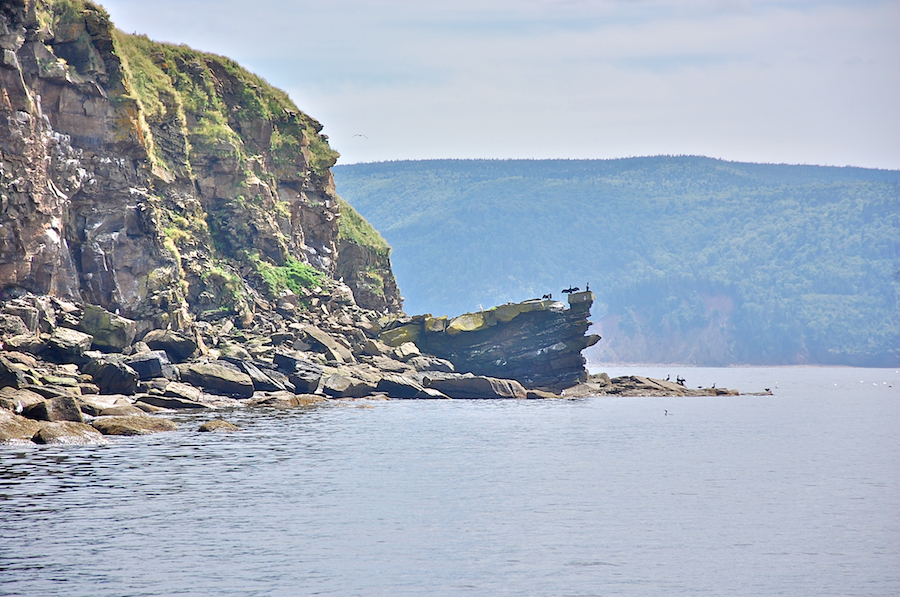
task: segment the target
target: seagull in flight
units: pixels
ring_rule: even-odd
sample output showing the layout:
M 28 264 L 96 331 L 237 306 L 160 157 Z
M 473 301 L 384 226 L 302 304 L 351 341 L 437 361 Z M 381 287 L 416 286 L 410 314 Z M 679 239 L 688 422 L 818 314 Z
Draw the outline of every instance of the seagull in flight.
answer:
M 368 139 L 368 137 L 366 135 L 362 134 L 354 134 L 353 137 L 362 137 Z

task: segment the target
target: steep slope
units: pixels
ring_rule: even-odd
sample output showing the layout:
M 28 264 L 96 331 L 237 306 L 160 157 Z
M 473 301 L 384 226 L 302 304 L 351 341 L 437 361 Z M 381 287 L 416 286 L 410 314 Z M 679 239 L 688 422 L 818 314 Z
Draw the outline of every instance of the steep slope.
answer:
M 142 322 L 142 327 L 184 327 L 192 317 L 210 318 L 233 313 L 239 322 L 251 322 L 257 297 L 274 297 L 298 281 L 317 286 L 343 277 L 363 308 L 399 312 L 402 302 L 391 272 L 387 246 L 379 235 L 336 195 L 330 169 L 339 155 L 330 148 L 319 123 L 296 108 L 287 96 L 229 59 L 116 31 L 102 7 L 79 0 L 10 0 L 0 4 L 0 200 L 0 285 L 8 295 L 24 291 L 70 298 L 101 306 Z M 366 233 L 342 237 L 341 217 L 353 219 L 352 228 Z
M 394 267 L 406 293 L 408 311 L 452 315 L 508 301 L 520 301 L 588 283 L 598 299 L 592 310 L 603 340 L 585 353 L 594 361 L 681 362 L 709 365 L 815 363 L 885 365 L 900 364 L 900 172 L 845 168 L 732 163 L 704 157 L 662 157 L 611 160 L 440 160 L 347 165 L 334 168 L 339 191 L 394 245 Z

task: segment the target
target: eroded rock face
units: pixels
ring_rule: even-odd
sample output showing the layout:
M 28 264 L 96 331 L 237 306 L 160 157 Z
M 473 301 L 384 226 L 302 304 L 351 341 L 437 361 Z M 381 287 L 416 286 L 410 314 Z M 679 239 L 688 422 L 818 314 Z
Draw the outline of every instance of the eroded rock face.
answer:
M 389 345 L 396 346 L 412 341 L 425 352 L 450 361 L 456 371 L 491 377 L 515 379 L 528 388 L 545 388 L 556 391 L 576 385 L 588 377 L 581 351 L 599 340 L 599 336 L 585 335 L 590 323 L 588 319 L 594 296 L 590 291 L 570 295 L 568 310 L 562 303 L 546 300 L 503 305 L 483 312 L 465 314 L 452 319 L 418 316 L 401 325 L 386 328 L 379 337 Z

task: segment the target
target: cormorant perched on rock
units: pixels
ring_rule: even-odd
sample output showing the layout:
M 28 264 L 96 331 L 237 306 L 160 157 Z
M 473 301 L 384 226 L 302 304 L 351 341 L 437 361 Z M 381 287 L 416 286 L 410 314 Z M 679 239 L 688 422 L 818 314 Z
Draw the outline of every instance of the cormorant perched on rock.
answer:
M 552 300 L 552 293 L 549 293 L 542 296 L 542 299 Z
M 586 283 L 586 286 L 585 291 L 589 291 L 590 290 L 589 287 L 589 283 Z
M 666 380 L 664 381 L 670 381 L 670 374 L 668 374 Z

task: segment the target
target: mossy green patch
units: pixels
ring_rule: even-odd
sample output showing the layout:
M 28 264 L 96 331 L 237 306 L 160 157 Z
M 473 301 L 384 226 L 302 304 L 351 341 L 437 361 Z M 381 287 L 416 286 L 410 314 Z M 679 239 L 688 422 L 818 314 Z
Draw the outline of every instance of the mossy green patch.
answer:
M 290 290 L 295 294 L 300 294 L 305 290 L 324 285 L 326 280 L 325 274 L 308 265 L 290 257 L 286 259 L 283 266 L 276 266 L 261 260 L 258 256 L 254 255 L 250 259 L 259 274 L 265 282 L 270 295 L 275 296 L 286 289 Z

